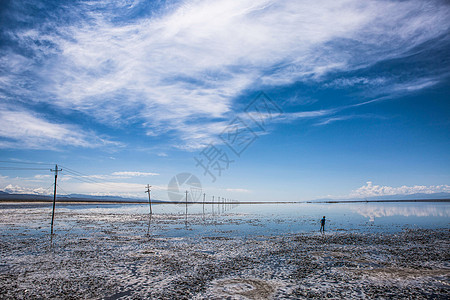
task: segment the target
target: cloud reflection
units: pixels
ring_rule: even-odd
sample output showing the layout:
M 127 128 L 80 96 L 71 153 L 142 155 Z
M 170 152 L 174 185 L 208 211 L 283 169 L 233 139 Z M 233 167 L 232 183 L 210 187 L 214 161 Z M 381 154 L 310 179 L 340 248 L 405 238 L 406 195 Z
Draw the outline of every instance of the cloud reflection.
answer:
M 408 204 L 408 206 L 400 205 L 384 204 L 378 203 L 377 205 L 369 204 L 352 208 L 353 211 L 365 217 L 369 217 L 369 221 L 373 222 L 376 218 L 394 216 L 404 216 L 408 217 L 412 216 L 419 217 L 428 217 L 432 216 L 439 217 L 450 217 L 450 205 L 412 205 Z

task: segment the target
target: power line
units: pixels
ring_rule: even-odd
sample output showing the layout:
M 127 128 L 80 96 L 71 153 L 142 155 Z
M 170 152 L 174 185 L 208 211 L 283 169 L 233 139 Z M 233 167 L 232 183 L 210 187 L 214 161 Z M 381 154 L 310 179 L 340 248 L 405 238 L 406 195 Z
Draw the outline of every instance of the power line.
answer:
M 59 165 L 59 167 L 62 167 L 66 176 L 72 179 L 82 182 L 99 186 L 99 187 L 104 189 L 106 188 L 117 187 L 113 182 L 102 182 L 98 180 L 91 178 L 92 175 L 86 174 L 65 166 Z M 0 160 L 0 165 L 4 163 L 4 166 L 0 166 L 0 170 L 27 170 L 44 171 L 48 171 L 49 169 L 45 168 L 31 167 L 9 166 L 6 164 L 13 164 L 36 165 L 40 165 L 44 166 L 45 165 L 52 166 L 52 164 L 37 162 L 20 162 Z M 52 187 L 56 187 L 54 183 L 48 188 L 44 190 L 46 191 Z M 49 170 L 56 173 L 57 168 L 55 164 L 55 170 L 51 169 Z M 60 185 L 56 185 L 59 187 L 68 194 L 65 190 L 60 187 Z M 63 170 L 58 170 L 59 173 Z
M 92 175 L 85 174 L 81 172 L 75 170 L 67 167 L 65 166 L 61 166 L 64 167 L 66 171 L 70 171 L 70 172 L 75 174 L 73 175 L 81 176 L 83 176 L 88 177 Z
M 79 175 L 73 172 L 66 170 L 64 171 L 72 176 L 78 177 L 81 178 L 83 178 L 83 181 L 88 181 L 94 183 L 101 183 L 84 175 Z M 75 177 L 71 177 L 73 178 Z
M 65 172 L 70 174 L 72 178 L 83 182 L 92 184 L 101 185 L 104 187 L 105 187 L 109 188 L 113 186 L 113 184 L 106 183 L 97 181 L 93 179 L 86 177 L 89 175 L 79 175 L 73 172 L 66 170 L 65 171 Z
M 86 183 L 98 185 L 103 186 L 105 188 L 109 187 L 111 186 L 107 186 L 107 184 L 94 181 L 89 179 L 90 178 L 85 178 L 78 175 L 70 174 L 69 177 L 75 180 L 77 180 Z
M 67 167 L 63 166 L 61 167 L 64 167 L 66 172 L 75 176 L 77 176 L 84 179 L 80 181 L 83 181 L 87 183 L 91 183 L 96 184 L 103 185 L 106 187 L 111 187 L 114 185 L 110 183 L 101 182 L 94 179 L 90 178 L 90 175 L 85 174 Z M 76 179 L 78 178 L 73 178 Z
M 65 190 L 62 188 L 61 187 L 58 183 L 57 186 L 57 187 L 63 191 L 69 198 L 71 198 L 70 194 Z
M 53 187 L 54 186 L 53 182 L 49 187 L 44 190 L 45 191 L 46 191 Z

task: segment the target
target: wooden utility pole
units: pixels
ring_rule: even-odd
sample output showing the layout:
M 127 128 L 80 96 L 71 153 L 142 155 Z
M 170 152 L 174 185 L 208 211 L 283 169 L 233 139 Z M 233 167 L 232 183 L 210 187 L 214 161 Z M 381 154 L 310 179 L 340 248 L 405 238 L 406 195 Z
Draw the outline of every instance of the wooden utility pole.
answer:
M 54 221 L 55 207 L 56 201 L 57 183 L 57 176 L 58 172 L 62 171 L 62 169 L 58 169 L 57 163 L 55 166 L 55 169 L 50 169 L 51 172 L 55 172 L 54 188 L 54 192 L 53 207 L 52 212 L 51 229 L 51 235 L 53 235 L 53 227 Z
M 148 183 L 146 187 L 148 189 L 144 192 L 147 193 L 148 193 L 149 199 L 149 206 L 150 216 L 152 213 L 151 198 L 151 189 L 150 189 L 151 187 Z

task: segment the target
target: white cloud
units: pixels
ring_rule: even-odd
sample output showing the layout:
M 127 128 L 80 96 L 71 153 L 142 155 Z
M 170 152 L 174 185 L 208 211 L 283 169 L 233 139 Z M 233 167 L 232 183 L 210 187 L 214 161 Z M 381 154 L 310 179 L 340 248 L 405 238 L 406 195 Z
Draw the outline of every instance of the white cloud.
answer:
M 50 122 L 38 115 L 28 111 L 22 110 L 16 110 L 0 107 L 0 137 L 4 138 L 0 143 L 0 148 L 16 148 L 21 147 L 37 149 L 54 149 L 61 145 L 68 145 L 82 147 L 96 147 L 100 145 L 110 144 L 112 142 L 96 137 L 93 133 L 88 133 L 73 125 L 61 124 Z
M 191 124 L 179 127 L 179 135 L 178 137 L 183 143 L 175 145 L 176 148 L 188 150 L 194 150 L 202 148 L 206 146 L 211 143 L 215 144 L 220 143 L 219 135 L 227 126 L 230 122 L 219 121 L 215 121 L 217 122 L 212 122 L 207 125 L 199 123 L 197 124 Z
M 77 180 L 86 181 L 103 185 L 106 184 L 103 182 L 114 180 L 124 179 L 128 179 L 134 177 L 159 176 L 159 173 L 137 172 L 113 172 L 111 175 L 101 174 L 86 175 L 80 176 L 82 175 L 65 174 L 60 180 L 64 181 L 68 181 L 73 179 Z
M 407 195 L 419 193 L 430 194 L 442 192 L 446 192 L 450 193 L 450 185 L 418 186 L 420 185 L 412 186 L 403 186 L 397 187 L 374 185 L 370 180 L 365 185 L 351 192 L 349 196 L 353 198 L 360 198 L 377 196 L 396 195 Z
M 316 118 L 326 116 L 337 112 L 337 109 L 325 109 L 321 110 L 310 111 L 292 112 L 283 112 L 278 114 L 262 113 L 259 112 L 255 113 L 257 119 L 264 121 L 268 120 L 276 122 L 279 121 L 290 121 L 299 119 L 303 119 Z M 250 116 L 247 114 L 240 114 L 239 117 L 243 119 L 250 119 Z
M 395 84 L 393 87 L 393 91 L 400 93 L 406 93 L 415 91 L 423 89 L 434 85 L 438 83 L 440 79 L 436 78 L 422 78 L 420 79 L 405 83 Z
M 251 191 L 247 189 L 239 188 L 228 188 L 226 189 L 225 190 L 225 191 L 230 192 L 245 193 L 250 193 Z
M 315 126 L 320 126 L 327 125 L 334 122 L 346 120 L 353 118 L 353 116 L 339 116 L 337 117 L 331 117 L 323 119 L 315 124 Z
M 130 177 L 143 176 L 154 176 L 161 175 L 157 173 L 145 172 L 127 171 L 122 171 L 124 172 L 113 172 L 112 175 L 115 176 L 126 176 Z
M 333 1 L 329 0 L 309 1 L 272 1 L 268 0 L 210 1 L 184 1 L 175 9 L 158 16 L 115 24 L 111 22 L 117 11 L 89 12 L 86 19 L 70 26 L 48 24 L 56 28 L 54 33 L 42 32 L 36 29 L 14 33 L 19 43 L 41 55 L 44 64 L 39 66 L 23 56 L 11 54 L 1 61 L 2 68 L 10 70 L 10 77 L 1 77 L 2 84 L 40 102 L 47 102 L 62 108 L 80 111 L 102 123 L 118 126 L 131 122 L 141 122 L 149 135 L 172 134 L 183 143 L 180 148 L 193 149 L 203 146 L 216 136 L 221 120 L 231 112 L 234 99 L 249 89 L 259 89 L 261 85 L 285 85 L 300 80 L 317 80 L 330 71 L 347 71 L 371 65 L 383 60 L 400 57 L 415 46 L 439 36 L 448 30 L 449 8 L 444 2 L 412 0 L 408 1 L 363 1 L 355 0 Z M 82 136 L 64 134 L 76 144 L 86 145 L 86 139 Z M 25 89 L 20 87 L 34 85 L 39 94 L 50 95 L 39 99 Z M 38 82 L 18 76 L 26 71 L 34 71 Z M 32 145 L 36 145 L 36 132 L 31 131 Z M 55 44 L 57 50 L 44 46 L 49 43 Z M 342 83 L 352 85 L 364 79 Z M 82 9 L 73 13 L 83 16 L 82 11 L 90 11 Z M 424 88 L 430 85 L 425 83 L 415 88 Z M 60 125 L 57 131 L 68 132 Z
M 325 87 L 346 88 L 357 85 L 381 86 L 387 83 L 388 79 L 384 77 L 369 78 L 365 77 L 353 77 L 349 78 L 340 78 L 336 79 L 331 82 L 324 85 Z
M 47 175 L 37 174 L 39 175 L 35 175 L 34 178 L 39 180 L 43 179 L 47 179 L 52 177 L 51 175 Z
M 120 196 L 125 197 L 144 198 L 148 197 L 145 193 L 145 184 L 141 184 L 137 183 L 127 182 L 105 181 L 101 183 L 87 182 L 67 181 L 60 185 L 64 190 L 63 192 L 67 191 L 67 193 L 80 193 L 88 195 L 101 196 Z M 167 187 L 158 185 L 152 185 L 152 197 L 154 195 L 153 191 L 161 191 L 165 192 L 167 189 Z
M 2 189 L 5 192 L 12 194 L 26 194 L 45 195 L 50 194 L 49 190 L 41 187 L 36 188 L 24 187 L 17 185 L 16 185 L 9 184 Z
M 77 194 L 81 194 L 99 196 L 116 196 L 140 198 L 146 198 L 145 189 L 146 184 L 142 183 L 117 181 L 131 176 L 96 175 L 86 176 L 72 176 L 63 172 L 62 176 L 58 178 L 57 195 Z M 12 178 L 7 176 L 0 175 L 0 187 L 5 186 L 2 190 L 9 193 L 22 194 L 53 195 L 53 179 L 49 178 L 45 184 L 45 189 L 41 186 L 44 184 L 42 179 L 36 180 L 36 177 L 16 177 Z M 152 186 L 152 195 L 154 195 L 159 199 L 160 196 L 166 195 L 167 186 L 154 184 Z M 99 181 L 94 179 L 100 179 Z

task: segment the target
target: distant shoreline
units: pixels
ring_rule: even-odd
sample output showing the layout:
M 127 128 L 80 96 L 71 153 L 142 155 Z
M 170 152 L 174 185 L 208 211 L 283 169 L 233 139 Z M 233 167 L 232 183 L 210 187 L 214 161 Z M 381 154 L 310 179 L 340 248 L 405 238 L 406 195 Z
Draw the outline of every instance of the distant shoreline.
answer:
M 411 200 L 353 200 L 355 201 L 349 200 L 337 201 L 333 200 L 327 201 L 307 201 L 303 202 L 287 201 L 276 201 L 264 202 L 260 201 L 256 202 L 248 202 L 250 201 L 242 202 L 214 202 L 208 201 L 202 202 L 190 201 L 186 204 L 208 204 L 208 205 L 215 204 L 299 204 L 306 203 L 310 204 L 325 203 L 331 204 L 348 203 L 393 203 L 416 202 L 450 202 L 450 199 L 413 199 Z M 110 200 L 106 201 L 92 200 L 58 200 L 57 198 L 56 203 L 61 204 L 90 204 L 94 205 L 103 204 L 148 204 L 148 201 L 126 201 L 116 200 L 118 201 Z M 0 199 L 0 204 L 18 204 L 22 203 L 33 204 L 49 204 L 53 202 L 53 200 L 47 200 L 39 199 L 41 200 L 21 199 Z M 175 204 L 182 205 L 187 203 L 183 201 L 181 202 L 166 201 L 152 201 L 152 205 L 165 204 Z
M 407 200 L 348 200 L 338 201 L 334 200 L 326 201 L 309 201 L 305 203 L 364 203 L 385 202 L 450 202 L 450 199 L 411 199 Z
M 305 203 L 303 202 L 289 202 L 285 201 L 281 202 L 273 202 L 275 201 L 267 202 L 213 202 L 209 201 L 201 202 L 194 202 L 190 201 L 188 202 L 180 201 L 182 202 L 166 201 L 152 201 L 152 205 L 165 204 L 175 204 L 179 205 L 190 204 L 203 204 L 207 205 L 216 204 L 214 205 L 221 204 L 269 204 L 288 204 Z M 56 203 L 61 204 L 145 204 L 143 205 L 149 204 L 149 202 L 141 201 L 115 201 L 111 200 L 107 201 L 89 200 L 75 200 L 71 201 L 61 200 L 56 200 Z M 0 204 L 5 203 L 11 204 L 15 203 L 20 204 L 20 203 L 35 204 L 49 204 L 53 203 L 53 200 L 33 200 L 23 199 L 25 200 L 12 199 L 10 200 L 0 199 Z

